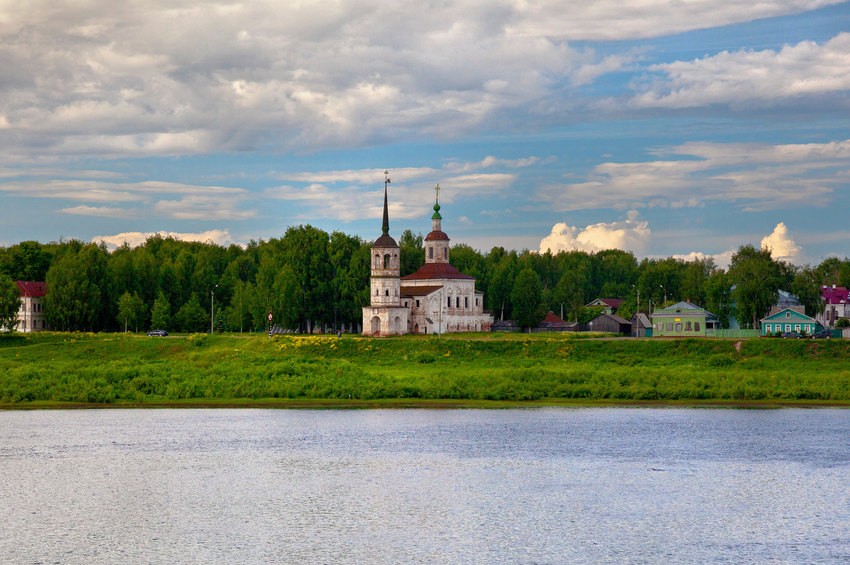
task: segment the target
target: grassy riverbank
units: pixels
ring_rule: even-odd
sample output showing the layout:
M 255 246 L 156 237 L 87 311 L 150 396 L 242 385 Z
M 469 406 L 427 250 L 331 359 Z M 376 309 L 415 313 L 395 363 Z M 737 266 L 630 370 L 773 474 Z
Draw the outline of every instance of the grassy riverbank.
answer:
M 197 335 L 162 338 L 119 334 L 58 334 L 0 335 L 0 408 L 30 408 L 64 406 L 324 406 L 487 406 L 606 403 L 658 403 L 757 405 L 807 404 L 850 405 L 850 342 L 839 340 L 800 340 L 756 339 L 739 342 L 724 340 L 625 340 L 579 339 L 574 336 L 477 335 L 372 339 L 356 337 L 280 336 Z

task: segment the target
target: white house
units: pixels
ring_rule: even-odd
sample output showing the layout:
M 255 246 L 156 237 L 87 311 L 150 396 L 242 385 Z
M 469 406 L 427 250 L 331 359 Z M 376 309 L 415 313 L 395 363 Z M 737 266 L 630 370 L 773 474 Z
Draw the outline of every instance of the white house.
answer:
M 46 285 L 44 282 L 22 281 L 16 281 L 21 294 L 21 299 L 22 303 L 18 313 L 18 322 L 17 331 L 26 332 L 42 331 L 47 329 L 44 313 L 43 304 L 43 299 L 46 294 Z

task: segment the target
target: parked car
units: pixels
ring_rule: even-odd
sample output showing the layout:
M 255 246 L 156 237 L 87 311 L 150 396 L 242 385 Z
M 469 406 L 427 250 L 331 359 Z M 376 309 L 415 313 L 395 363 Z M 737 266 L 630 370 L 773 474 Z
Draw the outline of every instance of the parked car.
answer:
M 163 337 L 168 336 L 168 332 L 166 330 L 160 329 L 156 329 L 148 332 L 147 333 L 148 336 L 161 337 Z
M 803 336 L 798 332 L 794 331 L 788 331 L 790 332 L 786 332 L 782 333 L 781 337 L 783 338 L 790 339 L 799 339 Z
M 822 329 L 814 332 L 811 336 L 812 339 L 830 339 L 832 336 L 832 332 L 827 329 Z

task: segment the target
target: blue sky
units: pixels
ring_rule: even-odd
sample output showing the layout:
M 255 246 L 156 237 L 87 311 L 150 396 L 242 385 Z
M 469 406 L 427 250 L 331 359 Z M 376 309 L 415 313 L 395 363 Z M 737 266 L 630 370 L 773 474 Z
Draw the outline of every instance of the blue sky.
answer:
M 391 170 L 391 232 L 428 232 L 434 185 L 440 182 L 444 228 L 454 240 L 485 251 L 496 245 L 514 250 L 626 248 L 640 257 L 713 257 L 723 266 L 740 244 L 769 245 L 776 256 L 801 265 L 849 254 L 850 157 L 850 3 L 821 0 L 743 2 L 632 0 L 577 2 L 421 2 L 414 6 L 392 6 L 382 2 L 253 2 L 180 0 L 116 3 L 111 0 L 0 2 L 0 163 L 0 244 L 73 238 L 135 244 L 154 232 L 227 244 L 280 236 L 288 226 L 306 223 L 371 239 L 379 235 L 384 169 Z

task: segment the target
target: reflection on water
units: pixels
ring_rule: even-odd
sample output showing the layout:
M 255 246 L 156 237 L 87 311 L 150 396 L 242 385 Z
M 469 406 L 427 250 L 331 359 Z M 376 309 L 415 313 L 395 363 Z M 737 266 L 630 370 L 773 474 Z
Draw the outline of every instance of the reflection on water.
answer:
M 5 511 L 0 526 L 0 561 L 7 563 L 296 563 L 504 562 L 515 563 L 635 562 L 639 563 L 850 562 L 850 411 L 835 410 L 543 409 L 494 411 L 379 410 L 367 411 L 205 410 L 132 410 L 0 412 L 0 495 Z

